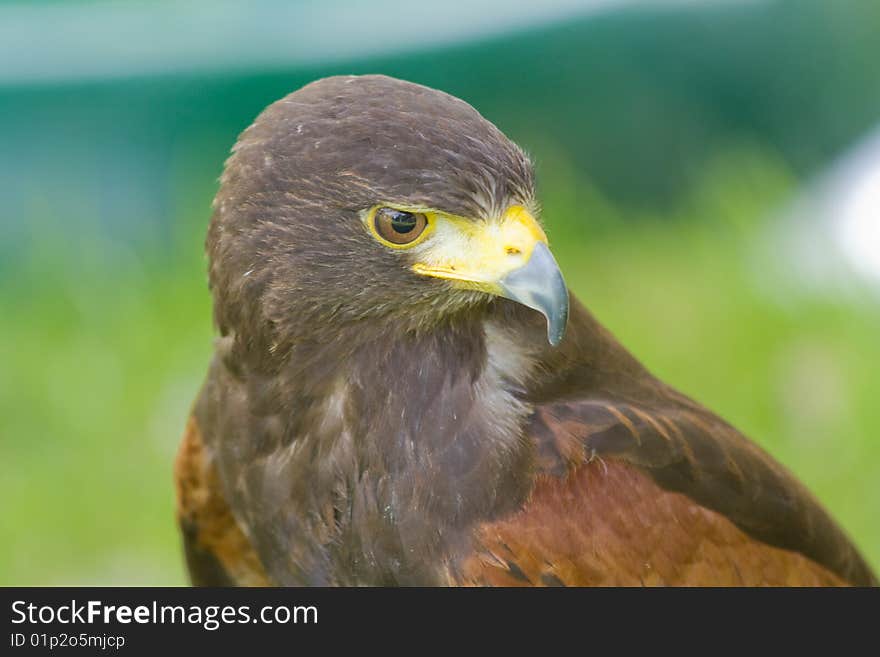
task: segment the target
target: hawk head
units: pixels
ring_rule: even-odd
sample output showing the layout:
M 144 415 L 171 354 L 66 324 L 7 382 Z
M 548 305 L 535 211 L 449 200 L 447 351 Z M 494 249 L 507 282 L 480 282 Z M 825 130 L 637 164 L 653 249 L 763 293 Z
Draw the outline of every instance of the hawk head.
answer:
M 568 293 L 536 215 L 533 167 L 524 153 L 467 103 L 439 91 L 383 76 L 330 77 L 310 84 L 268 107 L 239 138 L 224 171 L 208 238 L 211 283 L 215 299 L 215 317 L 222 333 L 235 332 L 248 343 L 268 343 L 271 350 L 296 341 L 318 341 L 346 326 L 422 332 L 464 316 L 477 316 L 501 296 L 543 313 L 551 345 L 561 341 L 568 316 Z

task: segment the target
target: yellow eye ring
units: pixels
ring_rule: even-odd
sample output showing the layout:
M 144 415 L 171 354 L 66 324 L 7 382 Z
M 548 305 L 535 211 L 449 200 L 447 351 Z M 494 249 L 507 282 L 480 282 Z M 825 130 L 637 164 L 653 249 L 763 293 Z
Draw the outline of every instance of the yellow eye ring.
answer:
M 422 242 L 433 229 L 434 223 L 432 213 L 416 208 L 405 208 L 382 204 L 371 208 L 366 217 L 365 222 L 373 237 L 382 244 L 392 249 L 405 249 L 410 248 Z

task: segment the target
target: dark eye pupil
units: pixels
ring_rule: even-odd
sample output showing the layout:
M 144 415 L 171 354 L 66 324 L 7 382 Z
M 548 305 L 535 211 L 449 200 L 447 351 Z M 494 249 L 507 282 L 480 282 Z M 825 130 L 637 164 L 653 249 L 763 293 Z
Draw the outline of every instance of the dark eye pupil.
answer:
M 417 221 L 415 216 L 410 213 L 399 211 L 395 211 L 391 218 L 390 223 L 393 230 L 398 233 L 403 234 L 409 233 L 416 227 Z

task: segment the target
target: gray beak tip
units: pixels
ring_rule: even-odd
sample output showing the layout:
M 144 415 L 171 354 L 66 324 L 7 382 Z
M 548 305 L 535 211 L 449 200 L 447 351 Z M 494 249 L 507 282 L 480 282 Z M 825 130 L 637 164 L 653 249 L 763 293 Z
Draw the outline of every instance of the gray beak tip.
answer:
M 509 273 L 501 282 L 504 297 L 511 299 L 542 313 L 547 321 L 547 334 L 549 343 L 555 347 L 559 345 L 564 336 L 568 319 L 569 299 L 567 288 L 559 268 L 547 246 L 540 242 L 535 248 L 528 262 L 522 267 Z
M 550 317 L 547 317 L 548 341 L 553 348 L 560 344 L 565 334 L 567 321 L 567 307 L 564 312 L 556 322 L 552 321 Z

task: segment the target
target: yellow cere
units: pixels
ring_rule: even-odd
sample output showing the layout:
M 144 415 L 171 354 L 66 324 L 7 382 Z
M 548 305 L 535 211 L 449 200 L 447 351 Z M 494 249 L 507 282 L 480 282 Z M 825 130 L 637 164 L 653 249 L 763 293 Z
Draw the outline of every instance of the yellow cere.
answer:
M 506 274 L 527 264 L 537 243 L 547 243 L 546 235 L 534 217 L 523 206 L 516 205 L 511 207 L 497 220 L 473 220 L 434 212 L 428 220 L 433 224 L 431 239 L 422 241 L 413 251 L 417 261 L 411 268 L 419 274 L 463 283 L 468 286 L 495 292 L 496 285 Z

